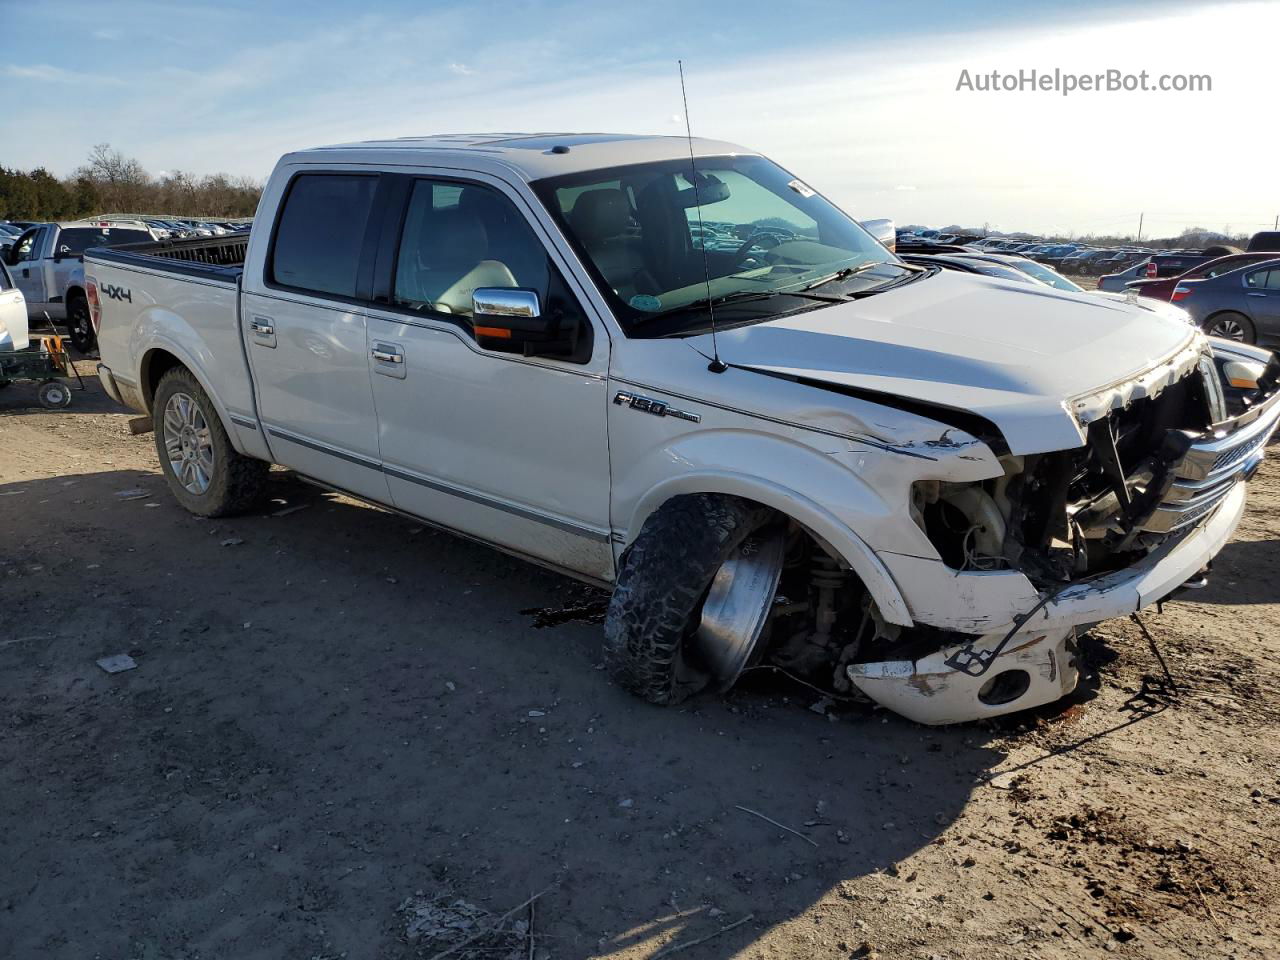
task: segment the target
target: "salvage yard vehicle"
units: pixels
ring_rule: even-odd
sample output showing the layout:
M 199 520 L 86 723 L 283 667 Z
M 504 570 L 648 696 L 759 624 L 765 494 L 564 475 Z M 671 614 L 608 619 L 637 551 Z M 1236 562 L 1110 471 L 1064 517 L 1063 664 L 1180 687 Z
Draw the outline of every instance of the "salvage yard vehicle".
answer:
M 1185 309 L 1206 332 L 1213 336 L 1275 349 L 1280 346 L 1280 257 L 1239 267 L 1234 270 L 1201 279 L 1180 280 L 1172 293 L 1173 301 Z
M 675 703 L 703 689 L 727 690 L 747 668 L 770 666 L 834 694 L 864 697 L 926 724 L 966 721 L 1050 703 L 1075 689 L 1078 630 L 1159 602 L 1202 574 L 1244 513 L 1247 484 L 1280 417 L 1277 361 L 1245 345 L 1211 344 L 1176 306 L 1080 294 L 905 263 L 806 183 L 755 152 L 728 143 L 655 137 L 541 134 L 410 138 L 316 149 L 285 155 L 265 188 L 255 231 L 245 236 L 91 250 L 86 256 L 88 298 L 101 344 L 99 374 L 108 394 L 152 418 L 162 471 L 177 501 L 198 516 L 230 515 L 253 505 L 274 462 L 319 485 L 407 514 L 613 590 L 604 630 L 605 659 L 616 682 L 653 703 Z M 734 250 L 694 242 L 705 222 L 733 225 Z
M 83 278 L 83 253 L 86 248 L 149 241 L 160 237 L 152 227 L 140 221 L 103 220 L 36 224 L 25 231 L 5 253 L 5 259 L 25 297 L 29 316 L 66 322 L 72 342 L 81 353 L 93 349 L 94 342 Z

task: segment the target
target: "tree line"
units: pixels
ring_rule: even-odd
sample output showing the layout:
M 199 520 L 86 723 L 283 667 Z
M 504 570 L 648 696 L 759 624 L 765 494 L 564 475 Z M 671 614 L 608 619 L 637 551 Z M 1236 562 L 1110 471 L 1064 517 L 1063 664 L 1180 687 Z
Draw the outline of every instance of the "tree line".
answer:
M 85 164 L 62 180 L 42 168 L 25 171 L 0 167 L 0 219 L 42 221 L 63 220 L 109 214 L 144 214 L 199 218 L 232 218 L 253 216 L 264 185 L 251 178 L 218 173 L 199 177 L 183 171 L 170 171 L 157 178 L 146 171 L 140 162 L 103 143 L 94 146 Z

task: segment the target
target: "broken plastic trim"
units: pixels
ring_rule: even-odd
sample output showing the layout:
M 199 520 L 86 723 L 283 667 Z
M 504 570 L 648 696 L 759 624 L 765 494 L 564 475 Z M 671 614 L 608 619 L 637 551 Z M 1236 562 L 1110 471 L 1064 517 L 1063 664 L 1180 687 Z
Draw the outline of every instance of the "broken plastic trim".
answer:
M 977 678 L 983 676 L 1002 653 L 1016 634 L 1028 623 L 1033 616 L 1069 587 L 1076 586 L 1083 581 L 1076 581 L 1064 585 L 1054 591 L 1043 596 L 1040 601 L 1028 611 L 1015 619 L 1012 627 L 995 646 L 989 650 L 979 650 L 976 646 L 978 638 L 971 639 L 944 660 L 944 664 L 971 677 Z

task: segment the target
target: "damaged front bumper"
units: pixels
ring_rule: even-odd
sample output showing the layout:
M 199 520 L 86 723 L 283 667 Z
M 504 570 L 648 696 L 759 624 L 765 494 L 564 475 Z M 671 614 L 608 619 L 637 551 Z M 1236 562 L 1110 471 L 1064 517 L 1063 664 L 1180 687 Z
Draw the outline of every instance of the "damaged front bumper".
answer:
M 961 650 L 961 645 L 950 646 L 915 660 L 871 662 L 848 665 L 847 675 L 856 688 L 876 703 L 921 724 L 938 725 L 966 722 L 1050 703 L 1074 691 L 1078 681 L 1074 626 L 1022 631 L 1011 639 L 984 676 L 975 677 L 950 667 L 946 661 Z M 973 640 L 973 650 L 993 651 L 1006 637 L 998 632 Z
M 1017 572 L 958 572 L 930 559 L 887 554 L 885 562 L 898 582 L 913 585 L 903 593 L 917 622 L 976 636 L 917 659 L 850 664 L 845 670 L 851 683 L 869 698 L 919 723 L 940 724 L 969 721 L 1043 705 L 1072 692 L 1078 680 L 1073 641 L 1076 629 L 1135 612 L 1166 598 L 1206 566 L 1232 536 L 1244 512 L 1248 479 L 1258 470 L 1268 440 L 1280 422 L 1280 394 L 1190 446 L 1161 502 L 1144 525 L 1146 532 L 1167 537 L 1144 558 L 1129 567 L 1066 586 L 1047 598 Z M 997 650 L 1003 641 L 1005 645 L 982 674 L 975 677 L 946 664 L 964 649 L 966 656 Z

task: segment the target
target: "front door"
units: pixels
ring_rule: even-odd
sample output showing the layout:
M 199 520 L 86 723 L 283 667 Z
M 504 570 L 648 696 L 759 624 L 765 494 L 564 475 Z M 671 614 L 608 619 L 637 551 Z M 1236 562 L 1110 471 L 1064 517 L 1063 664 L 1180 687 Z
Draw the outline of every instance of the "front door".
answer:
M 389 496 L 378 458 L 377 426 L 371 390 L 365 315 L 358 278 L 378 180 L 377 176 L 352 173 L 303 173 L 293 179 L 284 200 L 262 278 L 246 279 L 241 322 L 254 377 L 259 415 L 274 460 L 305 475 L 366 498 L 386 503 Z
M 29 315 L 39 318 L 47 302 L 43 264 L 40 256 L 49 227 L 32 227 L 23 233 L 15 242 L 12 248 L 12 260 L 10 271 L 16 284 L 23 294 Z
M 609 465 L 606 427 L 608 340 L 602 330 L 595 329 L 536 228 L 499 184 L 423 178 L 405 182 L 402 236 L 388 235 L 379 253 L 374 305 L 369 312 L 370 360 L 384 470 L 395 506 L 456 530 L 599 580 L 612 580 L 612 553 L 609 541 Z M 576 316 L 592 346 L 577 357 L 528 357 L 480 348 L 471 331 L 471 292 L 477 287 L 519 287 L 537 291 L 542 309 Z M 388 219 L 400 223 L 397 209 Z

